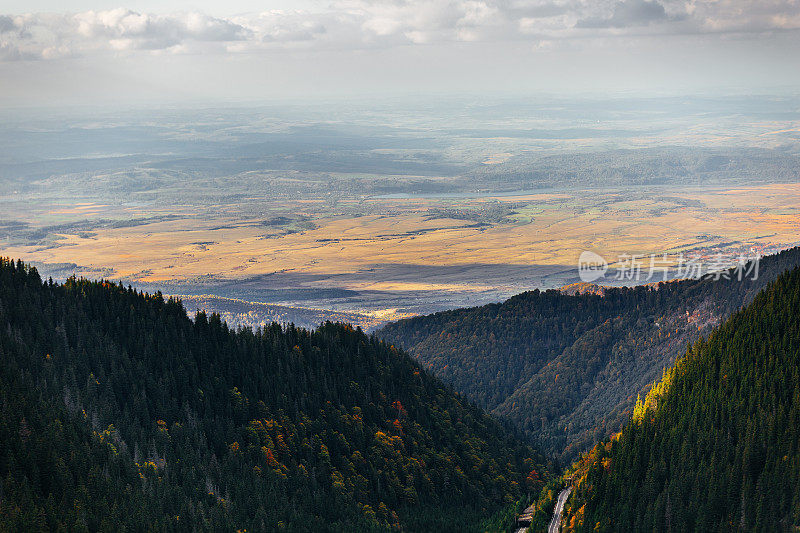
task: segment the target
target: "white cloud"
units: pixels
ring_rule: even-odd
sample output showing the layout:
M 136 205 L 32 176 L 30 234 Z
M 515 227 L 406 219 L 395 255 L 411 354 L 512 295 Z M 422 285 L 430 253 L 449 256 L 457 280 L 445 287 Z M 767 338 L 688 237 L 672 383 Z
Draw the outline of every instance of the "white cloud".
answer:
M 134 53 L 140 51 L 178 53 L 204 52 L 239 53 L 268 48 L 292 47 L 355 48 L 466 41 L 475 42 L 496 42 L 508 40 L 529 40 L 533 44 L 548 41 L 548 45 L 571 38 L 637 36 L 676 34 L 750 34 L 800 30 L 800 2 L 789 0 L 468 0 L 335 0 L 327 11 L 269 11 L 227 18 L 214 17 L 197 12 L 162 14 L 141 13 L 124 8 L 67 14 L 0 15 L 0 61 L 55 58 L 96 53 Z

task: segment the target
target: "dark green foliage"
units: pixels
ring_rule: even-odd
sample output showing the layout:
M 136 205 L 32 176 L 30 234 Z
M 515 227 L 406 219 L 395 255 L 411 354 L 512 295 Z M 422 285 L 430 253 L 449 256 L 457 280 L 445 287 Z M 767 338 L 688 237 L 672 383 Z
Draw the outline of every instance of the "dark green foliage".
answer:
M 664 378 L 637 411 L 619 438 L 597 446 L 578 469 L 575 494 L 568 506 L 568 521 L 578 531 L 727 531 L 739 529 L 750 531 L 796 531 L 800 523 L 800 268 L 784 275 L 705 340 L 698 341 Z
M 649 286 L 606 289 L 603 296 L 593 294 L 569 295 L 555 290 L 526 292 L 499 304 L 449 311 L 403 320 L 386 326 L 378 335 L 403 347 L 439 377 L 498 416 L 505 417 L 542 440 L 546 451 L 568 460 L 625 424 L 638 393 L 646 390 L 689 345 L 748 301 L 771 280 L 800 262 L 800 247 L 761 259 L 758 278 L 685 280 Z
M 36 271 L 20 263 L 0 261 L 0 531 L 217 530 L 366 531 L 404 528 L 408 531 L 465 531 L 481 529 L 481 522 L 541 486 L 529 486 L 528 475 L 535 468 L 547 481 L 543 457 L 507 428 L 449 390 L 405 354 L 346 325 L 328 323 L 313 332 L 274 325 L 262 331 L 232 331 L 215 315 L 189 319 L 181 303 L 108 283 L 70 279 L 64 284 L 42 283 Z

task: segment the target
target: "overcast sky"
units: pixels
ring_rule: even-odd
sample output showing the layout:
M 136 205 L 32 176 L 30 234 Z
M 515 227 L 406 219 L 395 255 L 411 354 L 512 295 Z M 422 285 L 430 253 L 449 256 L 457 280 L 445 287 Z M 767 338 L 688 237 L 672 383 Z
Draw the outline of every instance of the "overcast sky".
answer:
M 0 5 L 0 104 L 9 105 L 109 102 L 246 100 L 267 101 L 277 98 L 318 98 L 376 95 L 475 93 L 489 94 L 638 93 L 642 94 L 774 92 L 794 92 L 800 85 L 800 0 L 342 0 L 324 1 L 306 0 L 150 1 L 121 4 L 111 0 L 5 0 Z

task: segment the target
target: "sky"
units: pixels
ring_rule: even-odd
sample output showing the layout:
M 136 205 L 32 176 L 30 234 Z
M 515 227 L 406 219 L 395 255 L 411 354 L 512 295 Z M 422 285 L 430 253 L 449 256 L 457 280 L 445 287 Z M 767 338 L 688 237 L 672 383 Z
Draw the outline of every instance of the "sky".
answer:
M 123 4 L 113 0 L 3 0 L 0 4 L 0 106 L 13 106 L 141 102 L 246 101 L 342 98 L 436 94 L 534 95 L 539 94 L 683 94 L 800 93 L 800 0 L 310 0 L 146 1 Z

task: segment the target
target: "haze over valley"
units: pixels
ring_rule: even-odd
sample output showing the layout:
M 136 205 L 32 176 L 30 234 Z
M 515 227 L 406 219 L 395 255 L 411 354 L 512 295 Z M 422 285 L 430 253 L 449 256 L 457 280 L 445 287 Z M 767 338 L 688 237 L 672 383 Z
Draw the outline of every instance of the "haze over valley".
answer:
M 8 206 L 0 223 L 0 241 L 6 253 L 36 264 L 43 273 L 62 279 L 73 274 L 113 279 L 145 289 L 186 296 L 188 305 L 223 311 L 223 300 L 187 298 L 202 295 L 299 309 L 290 317 L 286 310 L 240 306 L 228 318 L 249 325 L 269 322 L 267 316 L 314 326 L 322 316 L 301 309 L 349 313 L 350 320 L 369 329 L 392 319 L 456 307 L 500 301 L 524 290 L 560 287 L 578 281 L 577 258 L 583 250 L 593 250 L 613 263 L 623 254 L 682 254 L 711 258 L 770 253 L 800 243 L 799 206 L 798 112 L 786 97 L 557 99 L 543 97 L 527 99 L 460 98 L 425 103 L 417 100 L 250 107 L 70 111 L 59 114 L 5 112 L 2 201 Z

